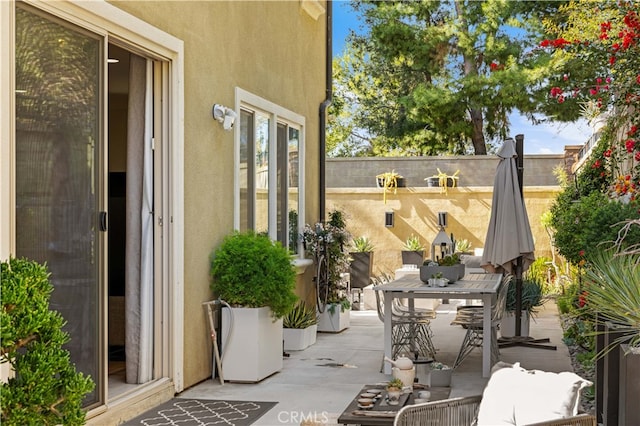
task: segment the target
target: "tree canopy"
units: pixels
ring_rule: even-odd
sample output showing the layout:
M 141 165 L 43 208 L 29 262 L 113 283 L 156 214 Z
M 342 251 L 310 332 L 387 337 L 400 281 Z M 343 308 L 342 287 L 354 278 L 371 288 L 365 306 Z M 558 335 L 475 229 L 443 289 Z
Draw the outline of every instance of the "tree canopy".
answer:
M 492 142 L 509 136 L 509 115 L 515 108 L 535 120 L 534 114 L 549 95 L 544 82 L 553 56 L 545 51 L 534 53 L 543 37 L 542 17 L 551 20 L 562 2 L 518 2 L 503 0 L 469 1 L 377 1 L 359 0 L 351 3 L 363 25 L 363 32 L 351 32 L 343 55 L 334 61 L 334 103 L 331 109 L 327 142 L 329 155 L 389 155 L 486 154 Z

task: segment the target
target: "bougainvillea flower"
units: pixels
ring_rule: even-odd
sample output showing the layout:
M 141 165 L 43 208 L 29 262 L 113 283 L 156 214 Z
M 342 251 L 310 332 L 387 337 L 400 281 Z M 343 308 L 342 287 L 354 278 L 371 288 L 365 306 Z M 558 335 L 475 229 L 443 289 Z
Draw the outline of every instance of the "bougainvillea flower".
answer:
M 625 142 L 625 146 L 628 153 L 634 152 L 633 151 L 635 146 L 635 142 L 633 139 L 629 139 Z
M 611 157 L 611 153 L 612 153 L 611 149 L 608 149 L 603 153 L 604 157 L 610 158 Z

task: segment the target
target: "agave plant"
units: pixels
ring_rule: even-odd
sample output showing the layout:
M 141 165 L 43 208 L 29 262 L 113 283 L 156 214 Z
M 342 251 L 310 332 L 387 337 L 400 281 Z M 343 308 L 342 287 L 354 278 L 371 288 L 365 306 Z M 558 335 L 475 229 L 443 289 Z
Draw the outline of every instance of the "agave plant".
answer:
M 299 329 L 303 329 L 308 327 L 317 323 L 316 311 L 313 308 L 307 307 L 304 301 L 300 301 L 295 306 L 288 314 L 283 317 L 283 328 Z
M 609 351 L 614 344 L 628 343 L 632 351 L 640 353 L 640 254 L 617 255 L 612 252 L 603 250 L 592 258 L 590 267 L 586 271 L 586 276 L 589 282 L 587 289 L 587 304 L 605 320 L 615 324 L 622 335 L 614 341 L 610 347 L 604 348 L 601 355 Z

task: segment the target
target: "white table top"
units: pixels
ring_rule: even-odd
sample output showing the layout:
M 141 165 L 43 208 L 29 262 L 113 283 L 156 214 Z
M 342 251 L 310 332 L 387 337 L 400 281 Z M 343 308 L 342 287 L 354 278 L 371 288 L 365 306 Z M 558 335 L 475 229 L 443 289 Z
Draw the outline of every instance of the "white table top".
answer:
M 502 274 L 466 274 L 462 279 L 449 284 L 444 287 L 431 287 L 421 281 L 416 275 L 407 275 L 385 284 L 373 287 L 376 290 L 386 292 L 401 292 L 424 293 L 424 294 L 435 293 L 441 294 L 444 293 L 462 293 L 475 294 L 496 293 L 502 279 Z

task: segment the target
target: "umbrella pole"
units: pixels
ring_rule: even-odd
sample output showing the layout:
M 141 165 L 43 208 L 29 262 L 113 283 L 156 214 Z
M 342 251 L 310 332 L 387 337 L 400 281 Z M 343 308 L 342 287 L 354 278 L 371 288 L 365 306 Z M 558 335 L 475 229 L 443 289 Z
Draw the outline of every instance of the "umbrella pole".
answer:
M 502 338 L 498 340 L 500 348 L 518 346 L 522 346 L 553 350 L 558 348 L 554 345 L 544 345 L 540 344 L 550 342 L 550 338 L 534 339 L 527 336 L 522 338 L 521 331 L 522 296 L 523 257 L 519 256 L 516 261 L 515 276 L 516 293 L 515 316 L 515 336 L 511 338 Z M 523 145 L 524 135 L 520 134 L 515 136 L 517 158 L 516 158 L 518 181 L 520 193 L 523 202 L 524 202 L 523 187 Z

